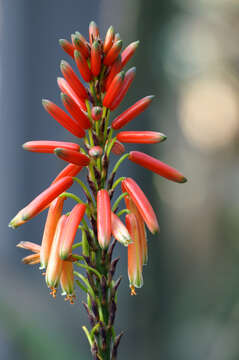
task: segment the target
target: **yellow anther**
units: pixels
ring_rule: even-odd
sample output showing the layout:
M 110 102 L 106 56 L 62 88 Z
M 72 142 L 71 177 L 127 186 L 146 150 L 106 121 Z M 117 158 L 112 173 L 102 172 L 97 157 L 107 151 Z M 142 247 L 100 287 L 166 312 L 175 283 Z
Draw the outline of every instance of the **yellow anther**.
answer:
M 132 284 L 130 287 L 131 291 L 131 295 L 130 293 L 131 296 L 136 296 L 136 293 L 135 288 Z

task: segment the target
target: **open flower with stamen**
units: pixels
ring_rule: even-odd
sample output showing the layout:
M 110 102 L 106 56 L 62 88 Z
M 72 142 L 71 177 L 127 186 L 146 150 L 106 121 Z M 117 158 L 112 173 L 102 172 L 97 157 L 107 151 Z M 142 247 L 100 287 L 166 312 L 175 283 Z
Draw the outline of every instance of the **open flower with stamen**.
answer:
M 160 160 L 138 151 L 125 152 L 125 143 L 142 144 L 156 144 L 166 139 L 165 135 L 155 131 L 118 131 L 146 110 L 152 102 L 153 96 L 145 96 L 118 115 L 114 116 L 114 110 L 121 104 L 136 76 L 136 67 L 125 68 L 139 46 L 139 41 L 133 42 L 122 50 L 122 41 L 119 35 L 111 25 L 106 33 L 105 38 L 101 39 L 99 29 L 95 22 L 89 24 L 89 40 L 78 32 L 72 33 L 70 41 L 61 38 L 60 44 L 69 59 L 60 61 L 60 70 L 63 76 L 56 79 L 60 92 L 60 98 L 65 110 L 49 100 L 42 101 L 45 110 L 72 136 L 72 140 L 66 141 L 45 140 L 29 141 L 22 145 L 24 149 L 33 152 L 54 154 L 59 158 L 69 163 L 50 182 L 49 186 L 15 216 L 8 226 L 15 228 L 33 218 L 44 210 L 48 209 L 41 245 L 25 241 L 17 246 L 33 252 L 22 260 L 30 265 L 41 263 L 41 267 L 45 268 L 46 282 L 55 298 L 59 282 L 66 297 L 72 304 L 75 297 L 74 286 L 79 286 L 87 295 L 88 301 L 85 305 L 92 329 L 83 328 L 90 344 L 93 359 L 116 359 L 117 351 L 122 334 L 115 336 L 114 325 L 117 308 L 117 292 L 121 278 L 115 281 L 114 276 L 119 258 L 113 258 L 113 253 L 116 243 L 128 247 L 128 274 L 132 296 L 135 292 L 135 288 L 143 285 L 142 270 L 148 259 L 148 250 L 145 224 L 154 235 L 159 229 L 157 217 L 149 201 L 143 191 L 135 181 L 128 177 L 118 177 L 119 167 L 126 159 L 175 182 L 185 182 L 186 178 L 176 170 Z M 68 199 L 75 202 L 71 209 L 63 209 Z M 115 200 L 116 187 L 121 183 L 122 191 Z M 76 191 L 80 189 L 77 193 L 68 192 L 74 181 Z M 126 207 L 121 208 L 124 198 Z M 125 222 L 121 216 L 126 213 Z M 112 156 L 115 160 L 112 167 Z

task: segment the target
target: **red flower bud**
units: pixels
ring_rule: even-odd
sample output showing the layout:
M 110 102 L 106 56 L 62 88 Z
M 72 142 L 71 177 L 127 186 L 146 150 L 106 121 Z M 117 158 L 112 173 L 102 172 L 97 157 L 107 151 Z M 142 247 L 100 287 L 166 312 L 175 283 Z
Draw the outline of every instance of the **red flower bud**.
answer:
M 148 131 L 125 131 L 117 134 L 117 139 L 122 142 L 125 143 L 136 143 L 149 144 L 158 143 L 163 141 L 167 138 L 165 135 L 158 132 Z
M 136 69 L 137 68 L 133 67 L 126 72 L 123 84 L 118 94 L 112 103 L 111 110 L 115 110 L 120 104 L 124 98 L 135 77 L 136 73 Z
M 52 184 L 56 183 L 59 180 L 67 176 L 75 177 L 73 176 L 75 176 L 81 171 L 82 167 L 74 164 L 69 164 L 61 171 L 53 181 Z
M 125 152 L 125 148 L 124 145 L 117 140 L 116 140 L 112 148 L 112 152 L 116 155 L 120 155 L 124 153 Z
M 121 182 L 123 192 L 127 192 L 132 200 L 136 206 L 141 215 L 150 231 L 154 234 L 155 233 L 159 230 L 159 227 L 157 219 L 154 211 L 152 207 L 147 198 L 141 189 L 134 180 L 130 178 L 127 178 Z
M 79 79 L 72 68 L 66 61 L 62 60 L 60 65 L 61 71 L 64 77 L 70 86 L 76 94 L 79 97 L 84 99 L 89 97 L 86 90 L 84 86 Z
M 31 141 L 27 142 L 22 145 L 23 149 L 26 150 L 33 152 L 48 153 L 54 153 L 55 148 L 60 148 L 58 147 L 66 148 L 72 150 L 78 151 L 80 150 L 80 146 L 77 144 L 69 142 L 57 141 L 51 141 L 43 140 L 41 141 Z
M 62 240 L 60 250 L 60 257 L 64 260 L 66 260 L 71 253 L 72 251 L 72 245 L 73 245 L 77 230 L 84 215 L 86 208 L 87 207 L 83 204 L 77 204 L 72 210 L 69 215 L 65 224 L 63 233 L 62 234 Z
M 72 35 L 72 41 L 75 47 L 75 49 L 79 51 L 82 55 L 83 56 L 87 59 L 89 57 L 90 53 L 90 48 L 85 38 L 78 32 L 75 33 L 77 34 Z M 74 54 L 73 55 L 74 57 Z
M 110 242 L 111 236 L 111 209 L 110 198 L 108 193 L 107 190 L 103 189 L 97 192 L 97 225 L 98 241 L 101 248 L 107 248 Z
M 9 227 L 15 228 L 26 222 L 31 219 L 37 215 L 42 211 L 57 197 L 63 192 L 67 190 L 73 183 L 73 178 L 68 176 L 61 179 L 53 184 L 40 194 L 31 202 L 24 208 L 13 218 L 9 224 Z
M 98 106 L 93 106 L 95 107 L 92 107 L 91 111 L 91 115 L 94 121 L 97 121 L 101 119 L 102 115 L 102 108 Z
M 91 48 L 91 71 L 94 76 L 98 76 L 100 72 L 101 68 L 101 45 L 99 41 L 94 41 Z
M 122 63 L 122 69 L 125 66 L 134 54 L 139 44 L 139 41 L 135 41 L 128 45 L 123 51 L 121 55 Z
M 42 100 L 42 103 L 46 111 L 58 122 L 65 128 L 74 135 L 80 138 L 84 137 L 85 133 L 83 129 L 60 108 L 55 104 L 52 102 L 48 100 Z
M 89 157 L 79 152 L 62 148 L 56 148 L 54 151 L 57 156 L 62 159 L 73 164 L 81 166 L 86 166 L 88 165 L 90 161 Z
M 79 51 L 75 50 L 74 55 L 75 61 L 79 71 L 82 77 L 86 82 L 90 82 L 92 78 L 92 74 L 90 70 L 86 60 Z
M 104 59 L 104 65 L 109 66 L 114 62 L 120 53 L 122 46 L 122 42 L 123 41 L 119 40 L 115 42 L 114 42 L 112 46 L 109 50 Z
M 145 168 L 154 172 L 159 175 L 168 179 L 175 182 L 181 183 L 185 183 L 187 180 L 184 176 L 175 169 L 159 160 L 139 151 L 132 151 L 129 156 L 129 160 Z
M 147 96 L 138 101 L 133 105 L 113 120 L 112 124 L 112 128 L 116 130 L 119 130 L 141 113 L 148 107 L 154 97 L 155 96 Z
M 86 111 L 86 106 L 85 101 L 81 98 L 77 96 L 77 95 L 64 78 L 62 78 L 58 77 L 57 80 L 58 85 L 62 92 L 70 97 L 77 105 L 81 110 Z
M 110 26 L 106 34 L 103 48 L 104 53 L 106 54 L 112 46 L 113 45 L 114 35 L 115 34 L 113 26 Z
M 101 147 L 99 146 L 93 146 L 91 149 L 90 147 L 89 154 L 91 157 L 97 157 L 102 155 L 103 153 L 103 151 Z
M 74 50 L 75 50 L 73 45 L 68 41 L 64 39 L 60 39 L 59 42 L 60 46 L 62 47 L 64 51 L 74 59 Z
M 93 43 L 93 42 L 99 38 L 99 30 L 97 24 L 93 21 L 91 21 L 89 25 L 89 39 L 91 46 Z
M 124 78 L 124 72 L 120 72 L 115 76 L 108 89 L 103 100 L 103 106 L 107 107 L 111 109 L 111 106 L 117 94 L 122 86 Z
M 83 129 L 89 129 L 91 126 L 91 124 L 88 117 L 82 109 L 76 104 L 72 98 L 67 95 L 63 93 L 61 93 L 61 99 L 63 104 L 70 114 L 77 122 Z
M 114 78 L 121 70 L 122 69 L 121 58 L 122 57 L 118 56 L 115 61 L 112 65 L 110 69 L 109 73 L 106 79 L 105 85 L 105 89 L 108 90 L 109 87 Z

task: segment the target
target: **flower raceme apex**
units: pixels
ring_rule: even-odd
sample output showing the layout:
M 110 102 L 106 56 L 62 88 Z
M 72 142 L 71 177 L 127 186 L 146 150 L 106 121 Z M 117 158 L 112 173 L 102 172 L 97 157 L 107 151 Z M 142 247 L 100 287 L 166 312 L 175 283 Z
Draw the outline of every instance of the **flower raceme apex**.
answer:
M 43 106 L 47 113 L 72 135 L 72 142 L 53 140 L 32 140 L 23 144 L 23 148 L 31 152 L 53 155 L 66 167 L 54 178 L 50 180 L 45 190 L 21 210 L 17 214 L 10 222 L 9 226 L 15 228 L 25 223 L 45 210 L 47 214 L 41 245 L 23 241 L 17 246 L 34 252 L 24 258 L 23 262 L 32 265 L 40 263 L 45 272 L 46 283 L 54 297 L 59 285 L 67 300 L 73 303 L 75 296 L 75 283 L 90 295 L 89 303 L 85 304 L 92 326 L 95 330 L 98 314 L 108 314 L 106 319 L 100 319 L 100 333 L 112 340 L 112 354 L 116 354 L 119 339 L 113 340 L 111 329 L 114 321 L 116 308 L 116 293 L 120 280 L 114 282 L 113 277 L 118 259 L 111 259 L 116 242 L 128 247 L 128 272 L 131 294 L 135 295 L 135 287 L 143 286 L 143 265 L 147 264 L 148 254 L 145 226 L 154 234 L 159 231 L 157 216 L 145 194 L 135 180 L 127 177 L 117 177 L 120 165 L 126 159 L 174 182 L 182 183 L 187 180 L 179 171 L 159 160 L 139 151 L 125 152 L 125 143 L 142 144 L 156 144 L 166 140 L 166 135 L 156 131 L 127 131 L 126 126 L 144 112 L 151 105 L 154 95 L 148 95 L 140 99 L 110 121 L 110 117 L 123 101 L 136 76 L 136 67 L 126 68 L 139 45 L 137 40 L 124 48 L 121 37 L 111 25 L 102 40 L 97 24 L 91 22 L 89 26 L 89 40 L 78 32 L 72 34 L 71 40 L 61 39 L 59 43 L 68 58 L 60 61 L 60 69 L 62 77 L 58 77 L 59 95 L 64 109 L 50 100 L 42 100 Z M 94 332 L 91 336 L 85 331 L 90 341 L 93 353 L 101 354 L 97 358 L 104 358 L 104 340 L 100 343 L 92 343 Z M 63 209 L 68 198 L 76 203 L 70 212 Z M 81 191 L 77 195 L 68 191 L 74 182 Z M 115 199 L 115 189 L 121 183 L 122 193 Z M 99 304 L 96 293 L 105 309 L 97 311 Z M 76 266 L 86 272 L 87 277 L 76 270 Z M 123 198 L 125 202 L 125 208 L 118 210 Z M 108 166 L 114 161 L 113 167 Z

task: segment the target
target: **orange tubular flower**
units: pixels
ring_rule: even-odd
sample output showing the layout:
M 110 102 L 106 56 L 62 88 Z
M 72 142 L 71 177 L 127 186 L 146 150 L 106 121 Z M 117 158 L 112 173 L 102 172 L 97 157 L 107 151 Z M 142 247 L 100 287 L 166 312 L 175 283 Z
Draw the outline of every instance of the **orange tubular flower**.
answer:
M 41 249 L 40 245 L 27 241 L 21 241 L 20 243 L 16 245 L 18 247 L 24 249 L 29 250 L 35 253 L 40 253 L 40 247 Z
M 122 85 L 124 78 L 124 72 L 120 72 L 115 76 L 106 93 L 103 102 L 103 106 L 104 106 L 111 109 L 111 106 L 117 94 L 122 86 Z
M 144 153 L 137 151 L 132 151 L 129 156 L 129 160 L 143 167 L 156 173 L 157 174 L 170 180 L 179 183 L 185 183 L 187 180 L 184 176 L 175 169 L 159 160 L 152 157 Z
M 60 66 L 61 71 L 64 77 L 70 86 L 79 97 L 84 99 L 88 98 L 88 95 L 86 90 L 84 86 L 79 79 L 72 68 L 66 61 L 62 60 Z
M 59 180 L 67 176 L 75 177 L 73 176 L 75 176 L 81 171 L 82 167 L 74 164 L 69 164 L 61 171 L 53 181 L 52 184 L 56 183 Z
M 117 215 L 114 214 L 116 213 L 111 212 L 111 221 L 112 233 L 113 235 L 116 239 L 117 240 L 125 246 L 128 246 L 132 241 L 131 237 L 127 229 L 123 223 L 121 221 Z
M 101 70 L 101 45 L 99 41 L 97 40 L 93 42 L 91 49 L 91 71 L 94 76 L 98 76 Z
M 86 60 L 79 51 L 75 50 L 74 55 L 76 64 L 80 73 L 82 77 L 86 82 L 90 82 L 92 78 L 92 74 L 90 70 Z
M 123 199 L 125 199 L 126 206 L 128 210 L 136 216 L 136 218 L 138 226 L 140 239 L 141 253 L 142 257 L 142 261 L 143 265 L 147 265 L 148 255 L 147 236 L 144 221 L 142 217 L 137 208 L 132 200 L 129 196 L 127 196 Z
M 42 211 L 58 196 L 63 192 L 69 188 L 73 183 L 72 177 L 66 176 L 55 183 L 49 187 L 39 195 L 30 203 L 26 207 L 19 211 L 19 213 L 13 218 L 9 224 L 9 227 L 15 228 L 21 225 L 31 219 L 37 215 Z
M 66 300 L 69 300 L 71 304 L 73 304 L 75 295 L 74 294 L 74 282 L 73 265 L 71 261 L 63 261 L 62 268 L 62 270 L 60 278 L 60 283 L 62 291 L 62 295 L 66 295 Z
M 125 126 L 127 124 L 132 120 L 146 109 L 150 104 L 151 103 L 154 96 L 146 96 L 137 102 L 129 108 L 123 112 L 123 113 L 113 120 L 112 124 L 112 128 L 116 130 L 118 130 Z
M 91 159 L 87 156 L 79 152 L 62 148 L 56 148 L 54 151 L 57 156 L 63 160 L 72 163 L 76 165 L 82 166 L 86 166 L 89 164 L 90 160 Z
M 74 101 L 71 97 L 63 93 L 61 93 L 61 99 L 63 104 L 73 118 L 75 120 L 76 120 L 79 125 L 84 129 L 89 129 L 91 126 L 91 124 L 88 117 L 85 113 Z
M 133 67 L 126 72 L 123 84 L 121 88 L 119 93 L 112 103 L 111 110 L 115 110 L 120 104 L 124 98 L 135 77 L 136 73 L 136 69 L 137 68 Z
M 108 90 L 109 87 L 114 78 L 121 70 L 122 69 L 121 58 L 122 57 L 118 56 L 114 63 L 113 63 L 111 67 L 108 75 L 106 79 L 105 85 L 105 89 Z
M 134 143 L 149 144 L 158 143 L 164 141 L 167 137 L 163 134 L 158 132 L 148 131 L 125 131 L 117 134 L 117 139 L 122 142 L 125 143 Z
M 59 42 L 60 46 L 62 47 L 64 51 L 74 59 L 74 51 L 75 49 L 73 45 L 68 41 L 64 39 L 60 39 Z
M 153 234 L 159 231 L 159 227 L 157 219 L 154 211 L 151 205 L 143 192 L 134 180 L 130 178 L 127 178 L 122 181 L 122 189 L 123 191 L 128 193 L 130 197 L 133 201 L 149 229 Z
M 103 249 L 107 248 L 110 242 L 111 236 L 111 207 L 109 195 L 107 191 L 108 190 L 103 189 L 97 192 L 97 226 L 98 240 L 99 244 Z
M 109 50 L 105 57 L 103 63 L 105 64 L 103 65 L 109 66 L 113 64 L 113 63 L 116 59 L 120 53 L 122 46 L 122 42 L 121 40 L 117 40 L 119 41 L 114 42 L 112 46 Z
M 87 207 L 83 204 L 78 203 L 75 207 L 74 207 L 67 219 L 62 236 L 62 240 L 60 250 L 60 257 L 64 260 L 66 260 L 71 253 L 72 252 L 72 248 L 78 227 L 84 215 L 86 208 Z
M 130 283 L 131 293 L 131 295 L 135 295 L 135 287 L 139 288 L 143 286 L 142 267 L 142 258 L 140 242 L 140 237 L 139 230 L 136 217 L 135 215 L 131 213 L 126 215 L 126 226 L 133 241 L 132 243 L 128 245 L 128 275 Z
M 58 85 L 62 92 L 70 97 L 76 104 L 80 109 L 84 111 L 86 110 L 86 106 L 85 101 L 84 101 L 79 97 L 77 95 L 64 78 L 58 77 L 57 80 Z
M 121 55 L 122 63 L 122 67 L 124 67 L 132 57 L 134 54 L 139 44 L 139 41 L 135 41 L 127 46 L 124 50 Z
M 115 33 L 114 30 L 113 26 L 110 26 L 106 34 L 104 43 L 103 48 L 103 50 L 105 54 L 109 51 L 113 44 L 114 36 Z
M 80 138 L 84 137 L 85 133 L 83 129 L 72 119 L 60 108 L 57 105 L 50 101 L 45 99 L 41 101 L 46 111 L 57 121 L 65 128 L 74 135 Z
M 52 291 L 53 298 L 55 295 L 55 290 L 58 286 L 62 270 L 63 262 L 63 261 L 60 257 L 59 253 L 61 242 L 62 235 L 65 224 L 67 219 L 67 215 L 62 215 L 57 224 L 57 225 L 53 241 L 51 248 L 50 255 L 48 262 L 46 273 L 46 281 L 47 285 L 51 288 L 53 292 Z
M 55 141 L 51 141 L 43 140 L 41 141 L 31 141 L 27 142 L 22 145 L 23 149 L 33 152 L 48 153 L 54 153 L 55 148 L 57 148 L 61 147 L 67 149 L 78 151 L 80 150 L 80 146 L 78 144 L 67 142 Z
M 47 266 L 51 248 L 55 233 L 57 224 L 62 214 L 63 206 L 65 198 L 57 197 L 51 204 L 49 208 L 47 217 L 44 230 L 41 247 L 40 254 L 41 266 L 42 268 L 46 268 Z
M 83 35 L 78 32 L 76 32 L 72 37 L 72 41 L 75 47 L 75 49 L 79 51 L 82 55 L 83 56 L 87 59 L 90 55 L 90 49 L 86 40 L 83 36 Z

